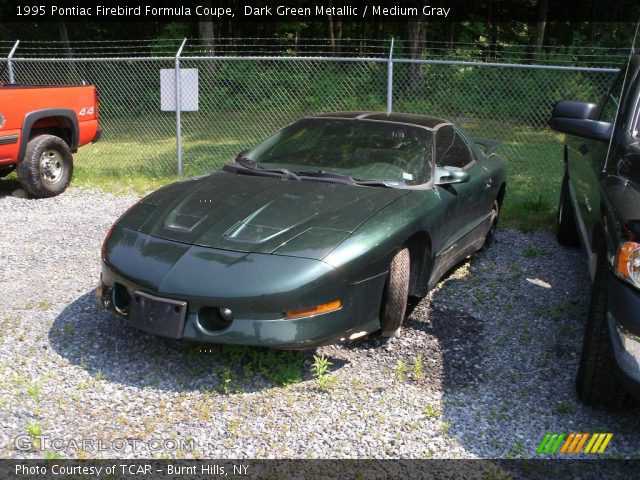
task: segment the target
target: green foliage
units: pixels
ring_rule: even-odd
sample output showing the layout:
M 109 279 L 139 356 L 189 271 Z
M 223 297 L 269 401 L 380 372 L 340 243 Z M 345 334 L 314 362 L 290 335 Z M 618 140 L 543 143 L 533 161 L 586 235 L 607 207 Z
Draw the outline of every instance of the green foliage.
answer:
M 26 426 L 26 433 L 31 437 L 34 446 L 38 449 L 41 447 L 41 440 L 36 437 L 42 436 L 43 432 L 42 427 L 36 422 L 29 422 Z
M 213 367 L 213 371 L 219 377 L 220 381 L 216 388 L 219 393 L 228 394 L 242 386 L 243 382 L 254 383 L 256 376 L 277 386 L 284 386 L 300 382 L 302 378 L 302 368 L 305 358 L 303 353 L 296 351 L 281 351 L 264 348 L 232 345 L 223 345 L 203 351 L 198 348 L 188 348 L 187 353 L 194 358 L 200 355 L 212 355 L 217 362 Z
M 545 251 L 539 248 L 532 246 L 527 246 L 523 251 L 523 256 L 526 258 L 534 258 L 542 255 L 546 252 Z
M 322 391 L 326 391 L 336 385 L 338 380 L 336 376 L 329 374 L 329 367 L 334 364 L 328 360 L 324 355 L 320 356 L 313 355 L 314 361 L 311 367 L 311 372 L 315 379 L 318 386 Z
M 396 365 L 394 368 L 394 375 L 396 380 L 402 383 L 405 379 L 405 375 L 409 368 L 406 363 L 402 360 L 398 360 Z
M 415 378 L 419 380 L 423 379 L 425 374 L 424 371 L 424 365 L 423 358 L 422 354 L 418 354 L 415 361 L 413 369 L 413 374 Z
M 427 404 L 426 404 L 424 412 L 425 412 L 425 416 L 430 419 L 438 418 L 442 416 L 442 410 L 436 406 L 433 405 L 429 403 Z
M 28 385 L 26 392 L 27 391 L 28 396 L 36 402 L 38 402 L 40 397 L 42 386 L 39 382 L 34 382 Z
M 567 414 L 574 413 L 575 409 L 574 405 L 569 402 L 563 400 L 563 401 L 559 402 L 557 406 L 557 409 L 558 413 Z

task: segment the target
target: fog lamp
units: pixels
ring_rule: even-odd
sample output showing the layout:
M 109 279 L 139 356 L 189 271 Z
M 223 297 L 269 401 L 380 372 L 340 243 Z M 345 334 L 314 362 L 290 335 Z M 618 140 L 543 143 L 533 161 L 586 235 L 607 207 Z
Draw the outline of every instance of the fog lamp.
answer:
M 229 322 L 233 321 L 233 313 L 231 309 L 224 307 L 219 309 L 220 316 L 225 320 Z

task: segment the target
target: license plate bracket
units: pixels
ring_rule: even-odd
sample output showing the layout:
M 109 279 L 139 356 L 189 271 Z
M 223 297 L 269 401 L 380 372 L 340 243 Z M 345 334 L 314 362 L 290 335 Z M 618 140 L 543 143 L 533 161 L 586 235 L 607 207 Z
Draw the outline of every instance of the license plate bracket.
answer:
M 146 332 L 160 336 L 178 339 L 182 337 L 187 311 L 187 302 L 159 297 L 140 291 L 135 291 L 132 296 L 131 303 L 131 309 L 129 315 L 129 323 L 134 327 Z

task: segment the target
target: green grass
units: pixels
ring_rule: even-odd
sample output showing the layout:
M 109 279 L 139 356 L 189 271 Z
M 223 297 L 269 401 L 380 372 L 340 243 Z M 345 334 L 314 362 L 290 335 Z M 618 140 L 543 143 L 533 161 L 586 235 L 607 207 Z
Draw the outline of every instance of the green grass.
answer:
M 142 195 L 178 179 L 174 117 L 156 114 L 142 122 L 137 119 L 117 118 L 103 120 L 104 136 L 100 142 L 82 147 L 75 155 L 74 185 L 99 189 L 118 194 L 132 193 Z M 500 220 L 500 228 L 515 228 L 525 232 L 553 228 L 562 171 L 562 148 L 561 137 L 550 132 L 526 127 L 506 127 L 501 124 L 462 122 L 473 135 L 493 138 L 504 142 L 498 152 L 508 163 L 508 185 Z M 225 163 L 232 160 L 239 151 L 252 145 L 296 117 L 252 120 L 247 113 L 218 113 L 203 117 L 190 117 L 187 113 L 183 127 L 183 176 L 191 176 L 217 170 Z M 17 179 L 14 173 L 0 182 L 0 190 L 17 189 Z

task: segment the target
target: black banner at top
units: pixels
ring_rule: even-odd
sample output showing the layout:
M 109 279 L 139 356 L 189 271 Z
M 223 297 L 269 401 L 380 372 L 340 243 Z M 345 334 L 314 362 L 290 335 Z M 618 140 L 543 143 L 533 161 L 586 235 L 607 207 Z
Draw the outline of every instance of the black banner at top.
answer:
M 89 3 L 70 0 L 41 1 L 37 0 L 11 0 L 0 3 L 0 20 L 5 22 L 26 21 L 32 22 L 81 21 L 85 22 L 136 21 L 193 21 L 204 20 L 240 22 L 304 22 L 325 21 L 330 17 L 335 20 L 365 22 L 393 21 L 398 22 L 424 21 L 428 22 L 475 21 L 497 22 L 506 21 L 534 22 L 543 20 L 552 22 L 575 21 L 604 22 L 634 22 L 640 20 L 640 3 L 636 0 L 481 0 L 473 1 L 451 0 L 373 0 L 369 2 L 360 0 L 278 0 L 274 1 L 254 0 L 108 0 Z

